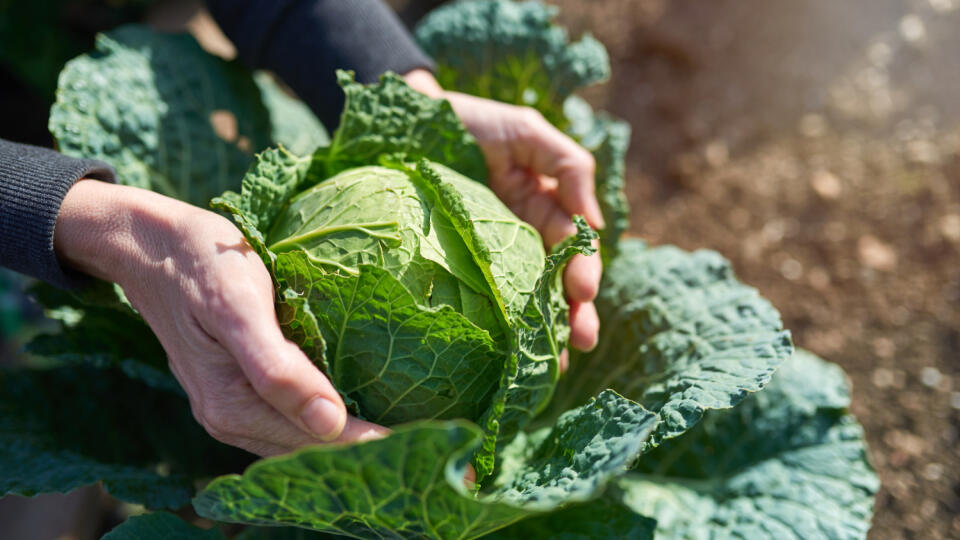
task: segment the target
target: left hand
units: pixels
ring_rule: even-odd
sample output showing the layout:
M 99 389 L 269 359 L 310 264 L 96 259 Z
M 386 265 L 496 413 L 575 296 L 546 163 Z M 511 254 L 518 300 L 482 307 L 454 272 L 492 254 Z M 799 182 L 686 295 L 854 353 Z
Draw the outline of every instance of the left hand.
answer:
M 573 215 L 583 215 L 590 226 L 596 229 L 605 227 L 594 189 L 595 162 L 591 154 L 548 122 L 535 109 L 507 104 L 460 93 L 443 91 L 430 73 L 424 70 L 415 70 L 404 76 L 410 86 L 432 97 L 446 98 L 467 128 L 476 138 L 485 156 L 489 171 L 489 186 L 514 213 L 538 229 L 548 248 L 577 231 L 571 219 Z M 599 321 L 593 301 L 597 293 L 603 268 L 599 256 L 577 255 L 568 264 L 564 272 L 563 283 L 570 306 L 571 346 L 580 350 L 590 350 L 597 344 Z

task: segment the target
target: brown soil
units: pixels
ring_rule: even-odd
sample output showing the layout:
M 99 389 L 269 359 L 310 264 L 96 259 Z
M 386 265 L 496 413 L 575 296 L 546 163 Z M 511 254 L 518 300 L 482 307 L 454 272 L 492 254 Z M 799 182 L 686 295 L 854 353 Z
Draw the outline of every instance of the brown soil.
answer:
M 960 1 L 849 0 L 844 2 L 797 2 L 793 0 L 596 0 L 589 3 L 559 0 L 562 21 L 574 36 L 587 29 L 609 47 L 614 75 L 608 85 L 589 91 L 589 99 L 630 122 L 635 133 L 628 164 L 628 189 L 634 212 L 632 231 L 655 243 L 716 250 L 731 259 L 740 277 L 775 303 L 798 344 L 844 366 L 853 382 L 853 411 L 865 426 L 873 463 L 883 480 L 870 539 L 960 537 L 960 149 Z

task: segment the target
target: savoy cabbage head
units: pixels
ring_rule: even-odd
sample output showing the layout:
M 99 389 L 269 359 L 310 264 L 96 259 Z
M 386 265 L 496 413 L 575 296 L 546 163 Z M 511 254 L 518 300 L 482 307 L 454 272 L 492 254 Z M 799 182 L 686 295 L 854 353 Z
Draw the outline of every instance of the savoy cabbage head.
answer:
M 487 187 L 455 170 L 486 174 L 476 163 L 478 148 L 445 101 L 432 100 L 407 87 L 397 75 L 386 75 L 378 85 L 366 88 L 340 73 L 347 100 L 340 125 L 330 144 L 301 159 L 280 147 L 258 156 L 239 193 L 227 193 L 213 204 L 232 214 L 271 272 L 277 285 L 279 319 L 288 336 L 303 348 L 334 383 L 355 415 L 386 425 L 425 419 L 468 419 L 483 427 L 485 440 L 472 461 L 480 479 L 493 472 L 495 447 L 510 438 L 547 405 L 557 379 L 560 354 L 570 334 L 560 275 L 564 262 L 577 253 L 592 253 L 595 234 L 578 218 L 579 233 L 547 255 L 537 231 L 517 218 Z M 367 133 L 367 141 L 349 140 L 349 133 Z M 403 123 L 396 120 L 397 110 L 410 113 Z
M 483 184 L 486 173 L 482 153 L 445 101 L 427 99 L 392 74 L 367 87 L 339 74 L 347 99 L 339 128 L 328 138 L 314 127 L 297 103 L 234 64 L 210 60 L 191 40 L 131 26 L 99 39 L 99 52 L 74 60 L 64 72 L 51 126 L 64 150 L 100 156 L 126 172 L 128 181 L 201 204 L 230 184 L 213 206 L 231 214 L 274 277 L 278 317 L 285 332 L 329 375 L 355 413 L 394 427 L 379 441 L 311 447 L 260 461 L 210 440 L 191 420 L 186 398 L 167 369 L 162 347 L 117 291 L 107 285 L 75 295 L 39 288 L 39 297 L 63 323 L 63 330 L 30 345 L 52 368 L 0 372 L 0 467 L 19 472 L 0 479 L 3 494 L 62 491 L 99 480 L 115 496 L 156 509 L 176 509 L 189 503 L 205 519 L 249 525 L 237 538 L 526 538 L 863 538 L 868 530 L 877 480 L 866 458 L 863 430 L 848 413 L 849 390 L 840 369 L 794 348 L 776 310 L 753 289 L 738 282 L 728 262 L 716 253 L 649 246 L 636 239 L 621 239 L 629 214 L 622 188 L 629 126 L 574 96 L 576 88 L 605 77 L 609 70 L 603 47 L 590 37 L 572 44 L 539 2 L 459 1 L 430 15 L 416 32 L 449 88 L 534 107 L 595 155 L 597 192 L 608 226 L 599 239 L 606 266 L 597 305 L 603 331 L 596 350 L 572 355 L 569 373 L 560 376 L 556 361 L 568 338 L 567 309 L 558 278 L 565 262 L 576 253 L 590 253 L 594 233 L 579 219 L 578 234 L 547 253 L 535 231 L 512 215 Z M 132 518 L 111 533 L 109 538 L 226 538 L 220 530 L 200 530 L 162 512 Z M 165 88 L 159 75 L 174 65 L 173 54 L 224 95 L 192 95 L 192 87 Z M 227 142 L 208 125 L 211 107 L 236 113 L 239 132 Z M 97 415 L 94 394 L 106 388 L 134 404 Z M 76 84 L 81 73 L 101 68 L 106 76 L 93 87 Z M 476 490 L 463 486 L 464 473 L 471 462 L 478 475 Z M 171 120 L 188 127 L 193 139 L 163 129 Z M 170 156 L 165 149 L 192 144 L 204 150 Z M 93 430 L 110 436 L 93 440 L 68 435 Z M 73 402 L 88 406 L 74 415 Z

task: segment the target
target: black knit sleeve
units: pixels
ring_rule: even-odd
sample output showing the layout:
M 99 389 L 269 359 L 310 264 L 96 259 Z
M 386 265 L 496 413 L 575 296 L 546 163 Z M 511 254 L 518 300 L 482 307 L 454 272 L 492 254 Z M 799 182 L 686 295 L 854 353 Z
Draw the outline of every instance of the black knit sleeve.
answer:
M 60 267 L 53 248 L 54 229 L 61 204 L 68 190 L 78 179 L 87 177 L 113 182 L 115 178 L 113 168 L 100 161 L 69 158 L 52 150 L 0 140 L 0 265 L 64 288 L 70 288 L 82 282 L 82 276 Z
M 360 82 L 374 82 L 379 75 L 389 70 L 402 74 L 416 68 L 432 68 L 432 61 L 417 46 L 394 12 L 380 0 L 207 0 L 207 5 L 219 25 L 237 48 L 239 58 L 251 68 L 272 70 L 307 103 L 330 130 L 338 123 L 344 97 L 336 82 L 335 69 L 352 69 Z

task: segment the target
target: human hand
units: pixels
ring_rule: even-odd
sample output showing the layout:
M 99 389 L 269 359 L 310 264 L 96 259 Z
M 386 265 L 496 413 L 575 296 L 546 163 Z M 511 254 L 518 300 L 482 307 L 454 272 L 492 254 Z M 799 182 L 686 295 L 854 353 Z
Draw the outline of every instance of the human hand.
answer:
M 444 92 L 430 73 L 424 70 L 415 70 L 403 76 L 410 86 L 432 97 L 442 97 L 448 100 L 469 131 L 475 136 L 485 156 L 489 171 L 489 186 L 515 214 L 538 229 L 549 248 L 577 231 L 571 219 L 574 214 L 583 215 L 591 227 L 601 229 L 604 225 L 602 214 L 594 192 L 594 160 L 591 154 L 548 122 L 535 109 L 516 106 L 454 92 Z M 571 344 L 575 349 L 590 350 L 597 344 L 599 320 L 593 301 L 598 291 L 602 268 L 599 256 L 576 255 L 568 264 L 564 272 L 563 283 L 570 307 Z M 565 368 L 566 357 L 560 360 Z
M 84 179 L 71 188 L 61 206 L 54 235 L 55 252 L 65 265 L 119 285 L 159 339 L 166 352 L 172 372 L 188 394 L 194 416 L 215 439 L 263 456 L 285 453 L 299 446 L 330 441 L 347 442 L 374 438 L 386 433 L 386 429 L 348 416 L 343 401 L 330 382 L 297 346 L 283 337 L 274 310 L 274 293 L 270 274 L 236 227 L 219 215 L 149 191 Z

